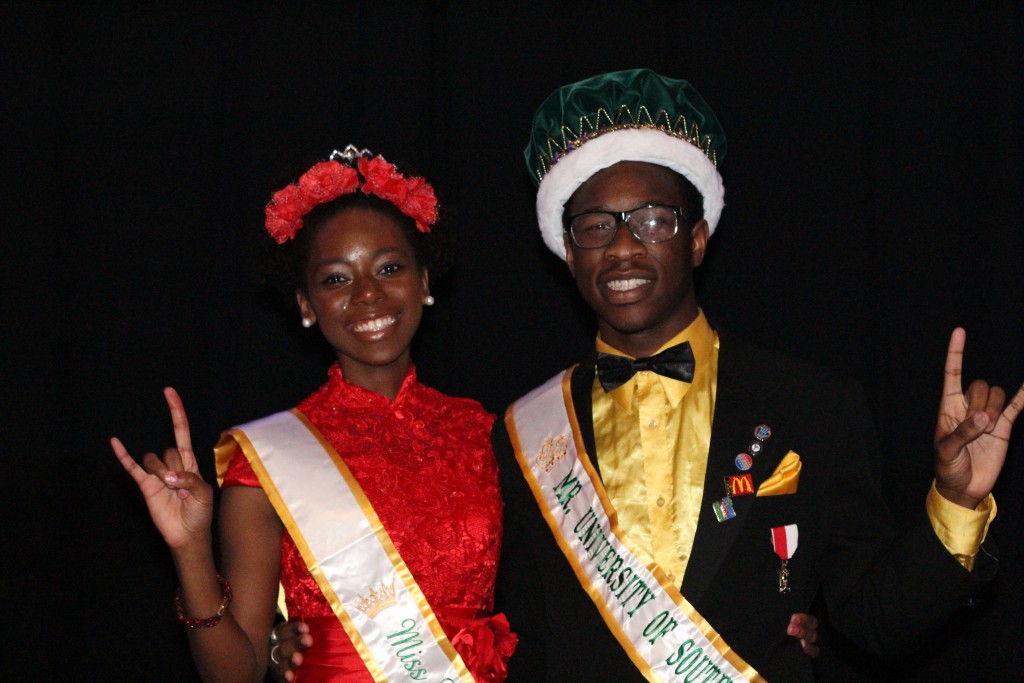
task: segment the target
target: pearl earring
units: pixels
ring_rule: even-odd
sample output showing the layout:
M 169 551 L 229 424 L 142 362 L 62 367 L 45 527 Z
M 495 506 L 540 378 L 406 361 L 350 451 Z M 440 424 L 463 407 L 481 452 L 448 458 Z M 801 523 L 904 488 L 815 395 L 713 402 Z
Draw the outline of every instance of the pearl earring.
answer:
M 435 301 L 434 297 L 430 295 L 428 295 L 424 298 L 423 302 L 425 306 L 430 306 L 434 305 Z
M 310 328 L 314 324 L 313 320 L 307 318 L 303 318 L 302 321 L 302 326 L 305 328 Z

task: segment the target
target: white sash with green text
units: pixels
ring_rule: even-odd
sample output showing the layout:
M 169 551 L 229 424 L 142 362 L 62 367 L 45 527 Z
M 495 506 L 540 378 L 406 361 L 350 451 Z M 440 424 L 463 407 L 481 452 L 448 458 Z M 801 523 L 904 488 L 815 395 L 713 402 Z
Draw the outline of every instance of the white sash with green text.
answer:
M 418 681 L 438 683 L 472 682 L 470 673 L 450 643 L 427 602 L 360 487 L 339 455 L 301 412 L 295 410 L 278 413 L 225 432 L 216 450 L 220 478 L 236 442 L 241 448 L 322 591 L 376 681 Z
M 616 514 L 585 451 L 571 398 L 569 369 L 517 401 L 506 413 L 506 424 L 520 467 L 558 544 L 608 626 L 638 669 L 651 681 L 678 681 L 712 683 L 731 681 L 763 681 L 759 674 L 731 649 L 685 599 L 654 562 L 645 565 L 628 546 L 626 537 L 617 526 Z

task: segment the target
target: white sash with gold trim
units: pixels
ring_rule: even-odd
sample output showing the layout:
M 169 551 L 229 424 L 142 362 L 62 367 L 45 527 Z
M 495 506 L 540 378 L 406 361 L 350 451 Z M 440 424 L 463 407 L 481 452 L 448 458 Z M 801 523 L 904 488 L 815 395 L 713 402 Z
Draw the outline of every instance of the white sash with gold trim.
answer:
M 281 412 L 227 431 L 216 448 L 218 476 L 221 481 L 235 443 L 241 448 L 316 581 L 376 681 L 420 681 L 438 683 L 472 682 L 472 676 L 450 643 L 427 602 L 356 480 L 335 450 L 300 411 Z
M 764 681 L 759 674 L 731 649 L 686 600 L 655 563 L 645 565 L 628 546 L 626 535 L 618 528 L 616 514 L 585 450 L 571 397 L 569 369 L 517 401 L 506 413 L 506 424 L 520 467 L 558 544 L 608 626 L 637 668 L 651 681 Z

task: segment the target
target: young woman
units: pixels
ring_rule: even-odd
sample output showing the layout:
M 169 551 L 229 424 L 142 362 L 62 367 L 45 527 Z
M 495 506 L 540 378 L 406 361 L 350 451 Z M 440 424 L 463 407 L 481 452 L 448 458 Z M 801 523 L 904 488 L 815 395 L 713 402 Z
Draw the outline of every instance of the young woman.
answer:
M 199 672 L 208 681 L 263 681 L 269 658 L 280 662 L 280 648 L 268 647 L 279 584 L 284 588 L 290 618 L 304 622 L 302 666 L 287 675 L 297 681 L 368 681 L 373 680 L 502 681 L 516 639 L 503 615 L 490 615 L 501 536 L 501 504 L 489 433 L 493 419 L 473 400 L 451 398 L 418 383 L 409 350 L 425 305 L 432 305 L 428 277 L 443 255 L 436 233 L 437 203 L 432 187 L 421 178 L 405 177 L 381 157 L 350 147 L 308 170 L 297 182 L 274 194 L 265 222 L 282 277 L 294 292 L 304 327 L 317 326 L 338 356 L 325 384 L 294 409 L 230 430 L 217 446 L 218 476 L 224 488 L 220 512 L 221 561 L 219 574 L 211 543 L 212 489 L 199 475 L 184 408 L 174 389 L 165 389 L 177 445 L 161 458 L 149 452 L 138 466 L 118 439 L 112 439 L 113 451 L 143 492 L 151 515 L 171 551 L 182 584 L 177 604 Z

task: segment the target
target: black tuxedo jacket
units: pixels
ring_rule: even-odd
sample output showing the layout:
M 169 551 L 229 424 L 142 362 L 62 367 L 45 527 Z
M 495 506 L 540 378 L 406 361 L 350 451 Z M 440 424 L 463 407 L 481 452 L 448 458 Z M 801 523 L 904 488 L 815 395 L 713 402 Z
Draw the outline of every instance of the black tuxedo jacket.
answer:
M 936 538 L 924 511 L 924 491 L 907 491 L 921 498 L 921 514 L 903 534 L 896 535 L 877 483 L 877 443 L 861 390 L 852 383 L 825 376 L 804 365 L 755 349 L 726 334 L 720 334 L 719 376 L 703 501 L 693 547 L 681 588 L 683 594 L 737 652 L 769 681 L 812 680 L 813 671 L 797 640 L 784 633 L 792 613 L 808 611 L 819 590 L 823 591 L 832 624 L 860 645 L 885 657 L 916 643 L 945 620 L 968 595 L 995 574 L 995 562 L 982 553 L 973 573 L 966 572 Z M 604 623 L 557 546 L 517 465 L 503 420 L 497 420 L 493 439 L 501 473 L 506 525 L 497 585 L 497 608 L 506 613 L 521 642 L 510 663 L 508 681 L 618 681 L 643 680 Z M 765 423 L 773 430 L 750 470 L 756 490 L 790 449 L 800 455 L 802 466 L 798 491 L 789 495 L 733 497 L 737 517 L 719 523 L 711 505 L 724 494 L 723 476 L 739 473 L 733 461 L 754 439 L 754 428 Z M 575 369 L 572 381 L 574 403 L 588 453 L 596 468 L 591 407 L 594 362 L 592 357 Z M 769 529 L 789 524 L 798 524 L 799 546 L 789 563 L 791 592 L 779 593 L 780 560 L 773 551 Z

